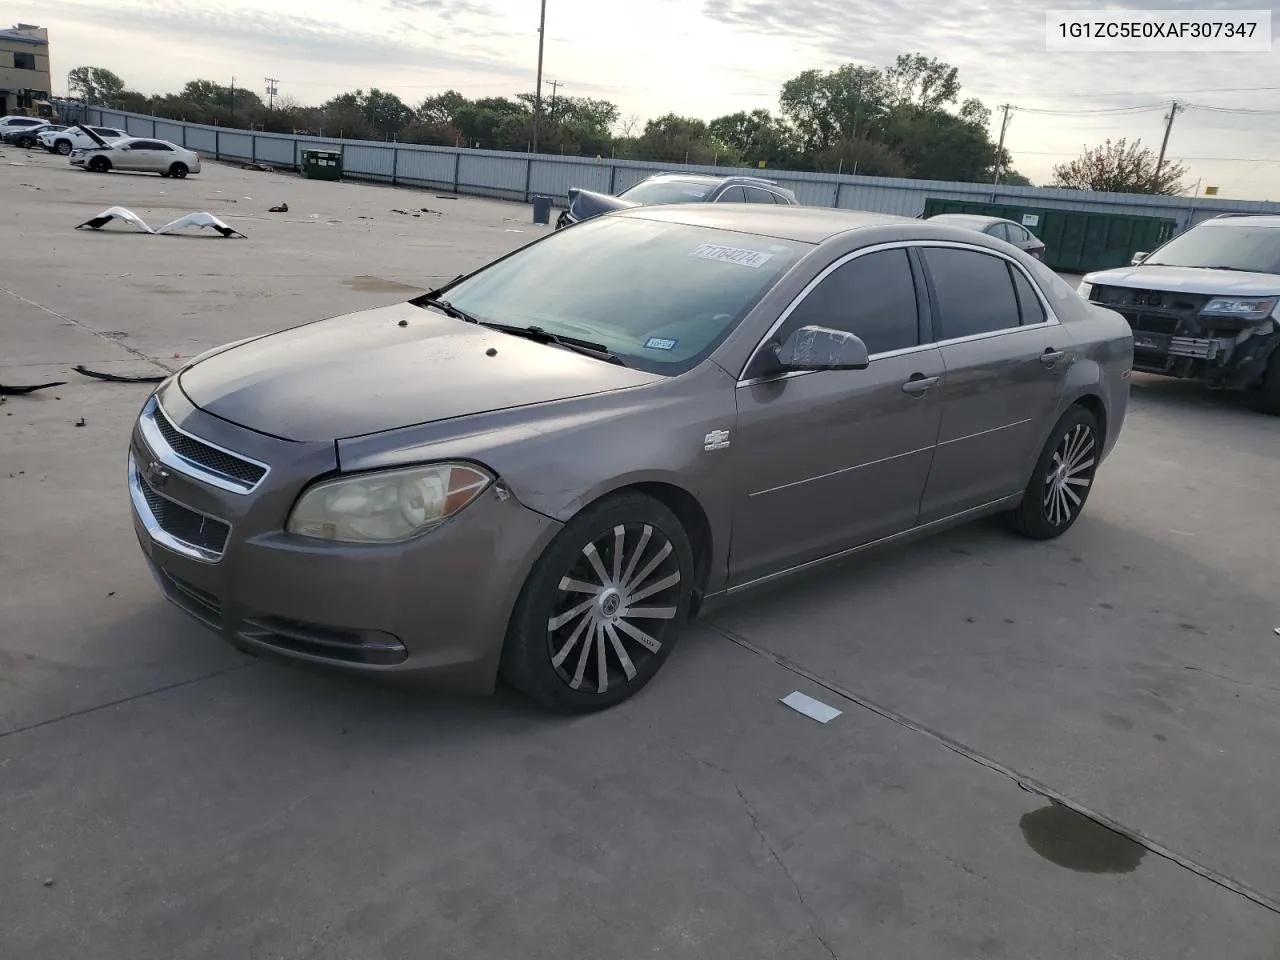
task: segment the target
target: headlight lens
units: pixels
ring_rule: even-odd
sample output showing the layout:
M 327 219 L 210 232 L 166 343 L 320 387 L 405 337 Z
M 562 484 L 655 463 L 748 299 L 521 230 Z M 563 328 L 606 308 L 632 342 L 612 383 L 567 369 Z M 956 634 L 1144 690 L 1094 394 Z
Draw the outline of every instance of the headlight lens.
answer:
M 1092 289 L 1092 284 L 1082 281 L 1077 288 L 1078 295 L 1087 300 L 1090 296 Z
M 1202 315 L 1227 316 L 1245 319 L 1262 319 L 1269 316 L 1275 308 L 1278 298 L 1248 298 L 1214 297 L 1202 311 Z
M 474 466 L 455 463 L 443 463 L 385 471 L 320 483 L 303 494 L 289 518 L 286 528 L 289 533 L 324 540 L 357 543 L 392 543 L 410 539 L 461 511 L 492 483 L 493 476 Z

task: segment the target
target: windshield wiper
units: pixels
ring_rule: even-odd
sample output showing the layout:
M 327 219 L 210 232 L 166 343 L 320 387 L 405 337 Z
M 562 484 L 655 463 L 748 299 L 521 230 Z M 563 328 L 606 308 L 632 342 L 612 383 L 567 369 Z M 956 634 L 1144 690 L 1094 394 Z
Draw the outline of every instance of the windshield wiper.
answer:
M 515 336 L 519 336 L 540 343 L 560 346 L 575 352 L 617 365 L 626 366 L 625 362 L 611 351 L 605 345 L 582 339 L 552 333 L 536 325 L 522 327 L 490 321 L 476 321 L 482 326 Z
M 451 317 L 475 324 L 482 323 L 477 318 L 454 306 L 446 300 L 436 297 L 429 293 L 412 301 L 417 305 L 433 307 Z

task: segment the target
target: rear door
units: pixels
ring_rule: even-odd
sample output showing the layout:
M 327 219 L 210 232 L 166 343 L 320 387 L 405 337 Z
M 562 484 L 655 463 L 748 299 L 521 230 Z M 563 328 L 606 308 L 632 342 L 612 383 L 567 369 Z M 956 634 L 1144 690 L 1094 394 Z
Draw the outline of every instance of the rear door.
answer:
M 747 202 L 747 196 L 742 186 L 735 185 L 727 188 L 719 194 L 715 201 L 717 203 L 743 203 Z
M 747 186 L 745 189 L 748 202 L 757 203 L 774 204 L 773 193 L 756 187 Z
M 924 246 L 922 250 L 933 308 L 934 327 L 946 373 L 937 450 L 921 506 L 921 524 L 973 509 L 1020 492 L 1053 423 L 1071 357 L 1068 337 L 1024 271 L 1008 257 L 961 245 Z
M 738 423 L 733 440 L 737 488 L 730 554 L 730 583 L 739 586 L 910 528 L 915 523 L 937 436 L 941 412 L 939 397 L 944 371 L 939 351 L 926 340 L 919 307 L 928 301 L 905 248 L 898 246 L 852 254 L 828 268 L 799 298 L 767 341 L 781 341 L 799 326 L 818 325 L 854 333 L 864 340 L 872 357 L 867 369 L 762 376 L 762 368 L 749 364 L 737 388 Z
M 134 169 L 150 172 L 158 172 L 167 169 L 170 162 L 168 158 L 172 152 L 165 144 L 156 141 L 138 140 L 129 145 L 130 166 Z

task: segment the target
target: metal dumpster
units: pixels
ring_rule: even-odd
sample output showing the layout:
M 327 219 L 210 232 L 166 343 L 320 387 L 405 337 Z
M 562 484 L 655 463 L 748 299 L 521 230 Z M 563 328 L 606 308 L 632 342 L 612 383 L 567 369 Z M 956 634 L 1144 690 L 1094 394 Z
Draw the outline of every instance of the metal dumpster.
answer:
M 322 180 L 337 181 L 342 179 L 342 155 L 341 151 L 312 149 L 301 151 L 301 174 L 304 178 Z
M 539 225 L 546 225 L 550 223 L 550 215 L 552 203 L 552 198 L 547 196 L 537 195 L 532 196 L 533 214 L 533 223 Z
M 1007 204 L 996 204 L 929 197 L 925 203 L 924 218 L 946 213 L 973 214 L 1004 218 L 1022 225 L 1046 244 L 1045 262 L 1052 269 L 1067 272 L 1080 273 L 1129 265 L 1135 252 L 1154 250 L 1173 235 L 1177 227 L 1176 219 L 1089 212 Z

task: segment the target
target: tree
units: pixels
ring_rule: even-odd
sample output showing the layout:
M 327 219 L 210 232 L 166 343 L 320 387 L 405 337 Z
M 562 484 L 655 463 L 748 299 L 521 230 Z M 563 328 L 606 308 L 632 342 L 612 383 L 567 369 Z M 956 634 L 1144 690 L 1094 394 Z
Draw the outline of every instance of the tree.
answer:
M 755 166 L 763 161 L 767 166 L 774 167 L 782 166 L 791 160 L 791 149 L 789 132 L 781 120 L 774 117 L 766 109 L 757 109 L 750 112 L 740 112 L 720 117 L 709 122 L 709 133 L 716 140 L 727 145 L 742 156 L 747 165 Z
M 1157 157 L 1150 148 L 1143 147 L 1140 139 L 1129 144 L 1124 137 L 1116 141 L 1106 140 L 1103 145 L 1084 149 L 1080 157 L 1068 163 L 1057 165 L 1053 168 L 1053 186 L 1117 193 L 1176 195 L 1185 190 L 1181 180 L 1186 174 L 1186 167 L 1168 160 L 1157 173 Z
M 941 108 L 956 101 L 959 94 L 958 68 L 949 65 L 935 58 L 928 58 L 919 53 L 898 55 L 894 65 L 884 70 L 884 78 L 893 106 L 910 105 L 926 108 Z
M 889 92 L 884 77 L 879 70 L 850 64 L 829 72 L 808 69 L 785 83 L 780 94 L 780 109 L 796 132 L 801 150 L 811 154 L 821 153 L 840 140 L 870 139 L 888 112 Z
M 730 166 L 740 166 L 743 160 L 729 145 L 718 141 L 713 137 L 706 122 L 700 119 L 668 114 L 648 122 L 635 145 L 635 153 L 642 159 L 707 165 L 717 163 Z
M 455 126 L 458 112 L 471 102 L 463 95 L 456 90 L 449 90 L 441 94 L 426 98 L 416 111 L 418 120 L 424 125 Z
M 1002 185 L 1013 186 L 1035 186 L 1030 179 L 1016 170 L 1007 168 L 1002 168 L 1001 176 L 1000 180 Z
M 125 81 L 113 72 L 103 67 L 79 66 L 70 71 L 68 78 L 70 92 L 91 103 L 113 105 L 125 91 Z
M 921 179 L 979 182 L 989 179 L 989 171 L 993 174 L 997 148 L 990 140 L 986 125 L 965 119 L 940 108 L 905 104 L 895 108 L 886 124 L 885 143 L 906 160 L 910 176 Z

